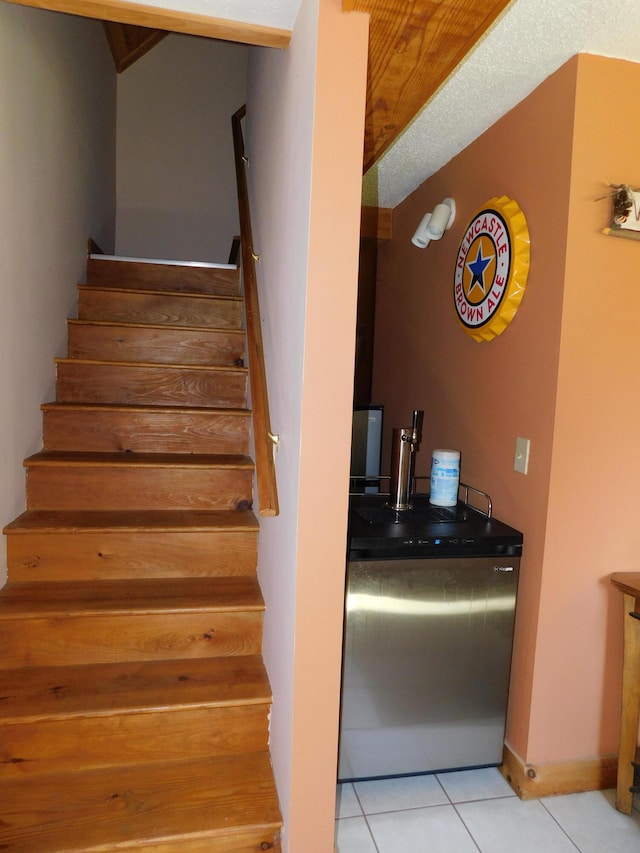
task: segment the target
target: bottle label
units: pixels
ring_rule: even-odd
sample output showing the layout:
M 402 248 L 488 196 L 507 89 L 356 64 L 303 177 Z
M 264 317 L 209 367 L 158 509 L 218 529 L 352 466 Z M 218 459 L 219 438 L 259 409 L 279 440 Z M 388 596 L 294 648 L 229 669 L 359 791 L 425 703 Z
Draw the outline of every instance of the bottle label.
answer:
M 434 458 L 432 461 L 432 466 L 430 486 L 430 503 L 442 506 L 453 506 L 457 504 L 457 500 L 459 483 L 459 463 L 456 461 L 446 461 L 442 462 Z

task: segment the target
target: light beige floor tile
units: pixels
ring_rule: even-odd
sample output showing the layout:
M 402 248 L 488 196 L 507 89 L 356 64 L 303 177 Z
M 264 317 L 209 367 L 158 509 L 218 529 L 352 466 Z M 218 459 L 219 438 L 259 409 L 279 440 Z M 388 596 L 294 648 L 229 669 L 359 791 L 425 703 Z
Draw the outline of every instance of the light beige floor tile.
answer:
M 640 853 L 640 814 L 634 811 L 629 817 L 617 811 L 614 806 L 615 798 L 615 791 L 595 791 L 584 793 L 544 798 L 540 801 L 573 840 L 582 853 Z
M 439 774 L 338 785 L 335 814 L 343 817 L 336 822 L 336 839 L 339 853 L 482 853 L 630 853 L 640 853 L 640 797 L 636 797 L 632 816 L 622 815 L 614 809 L 614 791 L 597 792 L 545 798 L 539 801 L 520 801 L 495 768 Z M 443 787 L 456 806 L 450 806 Z
M 502 797 L 517 796 L 497 768 L 482 768 L 484 769 L 460 771 L 438 774 L 437 778 L 451 801 L 457 803 Z
M 436 777 L 432 775 L 416 776 L 395 778 L 353 783 L 365 815 L 370 814 L 444 804 L 448 804 L 448 800 Z
M 335 836 L 336 848 L 336 853 L 378 853 L 365 819 L 364 817 L 353 817 L 349 818 L 344 818 L 336 821 L 336 831 Z
M 379 853 L 478 853 L 478 849 L 469 835 L 453 806 L 445 805 L 390 813 L 371 815 L 368 820 Z
M 512 797 L 506 798 L 464 803 L 455 807 L 482 853 L 576 853 L 576 847 L 540 802 L 536 801 L 524 801 Z M 598 853 L 606 853 L 603 849 Z
M 337 785 L 336 802 L 336 818 L 345 818 L 349 817 L 362 816 L 363 813 L 351 782 Z

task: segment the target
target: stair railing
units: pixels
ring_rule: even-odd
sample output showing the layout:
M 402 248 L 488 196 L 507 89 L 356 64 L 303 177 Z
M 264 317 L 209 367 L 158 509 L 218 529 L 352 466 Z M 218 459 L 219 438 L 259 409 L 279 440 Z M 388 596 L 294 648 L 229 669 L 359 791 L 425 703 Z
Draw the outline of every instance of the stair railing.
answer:
M 245 165 L 244 141 L 241 122 L 247 112 L 244 106 L 232 116 L 232 123 L 241 238 L 241 255 L 244 286 L 247 345 L 251 393 L 258 504 L 260 516 L 277 516 L 279 512 L 274 456 L 274 448 L 278 443 L 278 436 L 274 435 L 271 429 L 258 295 L 256 265 L 258 255 L 254 252 Z

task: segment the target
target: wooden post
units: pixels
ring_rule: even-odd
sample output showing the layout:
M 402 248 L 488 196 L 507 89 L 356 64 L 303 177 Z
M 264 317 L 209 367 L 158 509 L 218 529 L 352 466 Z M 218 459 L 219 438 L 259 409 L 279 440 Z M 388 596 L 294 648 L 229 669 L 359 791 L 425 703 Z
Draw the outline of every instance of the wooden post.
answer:
M 621 723 L 617 781 L 616 808 L 627 815 L 631 813 L 633 796 L 630 789 L 633 784 L 634 772 L 632 762 L 635 760 L 640 719 L 640 620 L 631 614 L 640 612 L 640 573 L 615 573 L 610 582 L 624 593 L 624 650 L 621 719 Z

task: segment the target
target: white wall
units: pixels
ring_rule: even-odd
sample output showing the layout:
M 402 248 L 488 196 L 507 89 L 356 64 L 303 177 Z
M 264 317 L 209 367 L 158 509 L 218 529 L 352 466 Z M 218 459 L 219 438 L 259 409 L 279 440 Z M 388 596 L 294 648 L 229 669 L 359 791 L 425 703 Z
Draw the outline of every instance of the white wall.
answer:
M 113 250 L 115 202 L 115 69 L 100 22 L 3 3 L 0 7 L 0 289 L 2 304 L 0 321 L 0 520 L 4 525 L 25 509 L 24 457 L 40 449 L 42 421 L 39 405 L 54 398 L 55 369 L 52 358 L 66 352 L 66 317 L 75 313 L 77 283 L 84 278 L 87 238 L 92 237 L 107 251 Z
M 271 724 L 271 751 L 285 825 L 285 851 L 288 847 L 288 834 L 291 811 L 291 767 L 293 742 L 296 570 L 300 446 L 307 265 L 308 255 L 318 0 L 303 0 L 290 49 L 285 52 L 256 47 L 250 54 L 245 147 L 251 164 L 248 174 L 254 245 L 262 255 L 258 275 L 272 427 L 282 438 L 275 462 L 280 510 L 278 518 L 261 520 L 259 553 L 259 576 L 267 607 L 263 648 L 274 696 Z
M 117 185 L 117 220 L 116 249 L 118 254 L 143 257 L 226 262 L 233 237 L 239 232 L 231 128 L 231 116 L 245 103 L 248 47 L 242 45 L 183 35 L 172 34 L 118 76 Z

